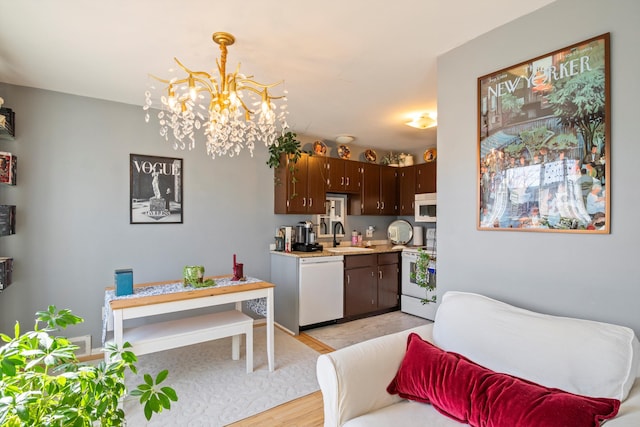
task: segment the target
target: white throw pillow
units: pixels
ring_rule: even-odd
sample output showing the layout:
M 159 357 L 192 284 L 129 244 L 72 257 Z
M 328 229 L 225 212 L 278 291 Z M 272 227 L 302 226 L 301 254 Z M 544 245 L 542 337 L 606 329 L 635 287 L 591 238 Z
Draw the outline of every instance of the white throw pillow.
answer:
M 541 314 L 509 305 L 478 294 L 459 292 L 446 292 L 436 314 L 433 332 L 434 342 L 443 349 L 461 354 L 475 362 L 492 370 L 516 376 L 546 386 L 586 396 L 615 398 L 622 401 L 626 398 L 637 374 L 640 351 L 640 343 L 632 330 L 626 327 L 592 321 Z

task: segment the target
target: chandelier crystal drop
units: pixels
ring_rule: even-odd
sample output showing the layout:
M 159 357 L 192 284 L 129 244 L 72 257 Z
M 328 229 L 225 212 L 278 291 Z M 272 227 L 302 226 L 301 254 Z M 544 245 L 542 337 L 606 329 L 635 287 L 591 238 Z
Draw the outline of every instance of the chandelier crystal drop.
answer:
M 239 154 L 243 148 L 249 149 L 252 157 L 256 141 L 262 141 L 268 147 L 277 143 L 277 139 L 287 128 L 286 89 L 281 96 L 272 96 L 268 91 L 284 82 L 266 85 L 256 82 L 252 77 L 240 73 L 240 63 L 233 73 L 226 74 L 227 47 L 235 42 L 234 36 L 225 32 L 215 32 L 212 37 L 214 42 L 220 46 L 221 56 L 217 63 L 218 75 L 202 71 L 194 71 L 187 68 L 175 57 L 175 62 L 186 75 L 165 79 L 150 75 L 155 80 L 165 85 L 160 100 L 161 108 L 157 115 L 161 135 L 167 142 L 171 138 L 175 150 L 195 147 L 195 133 L 201 130 L 206 139 L 207 154 L 213 158 L 228 155 L 232 157 Z M 150 121 L 150 110 L 153 106 L 152 93 L 156 88 L 152 85 L 145 93 L 145 103 L 143 107 L 146 123 Z

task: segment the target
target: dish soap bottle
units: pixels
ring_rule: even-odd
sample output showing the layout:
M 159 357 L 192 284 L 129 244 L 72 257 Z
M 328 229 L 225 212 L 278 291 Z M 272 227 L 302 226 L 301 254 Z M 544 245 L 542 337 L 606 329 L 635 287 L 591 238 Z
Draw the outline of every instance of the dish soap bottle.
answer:
M 358 237 L 358 234 L 356 230 L 354 230 L 352 231 L 351 244 L 353 246 L 357 246 L 358 242 L 357 235 Z

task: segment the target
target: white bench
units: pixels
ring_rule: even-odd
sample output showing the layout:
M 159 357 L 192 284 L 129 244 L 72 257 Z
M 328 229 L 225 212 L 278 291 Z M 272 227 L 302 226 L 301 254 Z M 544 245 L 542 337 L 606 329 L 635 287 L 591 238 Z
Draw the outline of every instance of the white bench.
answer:
M 195 344 L 225 337 L 232 337 L 232 360 L 239 360 L 240 346 L 240 334 L 246 334 L 246 367 L 247 373 L 253 372 L 253 319 L 241 312 L 236 310 L 228 311 L 148 324 L 130 328 L 125 328 L 123 334 L 123 341 L 132 344 L 132 351 L 137 355 L 145 354 Z

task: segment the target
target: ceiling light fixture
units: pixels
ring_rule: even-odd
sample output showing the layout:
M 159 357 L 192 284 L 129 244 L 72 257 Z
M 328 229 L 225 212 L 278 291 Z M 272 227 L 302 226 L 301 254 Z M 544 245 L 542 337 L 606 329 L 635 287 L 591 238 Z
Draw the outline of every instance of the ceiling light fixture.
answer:
M 356 138 L 350 135 L 338 135 L 335 139 L 336 142 L 340 144 L 348 144 L 354 141 L 355 139 Z
M 212 157 L 228 155 L 232 157 L 239 154 L 245 146 L 253 156 L 254 145 L 256 141 L 262 141 L 270 147 L 288 126 L 286 119 L 286 89 L 284 95 L 275 97 L 269 94 L 268 90 L 282 83 L 282 81 L 268 85 L 255 82 L 252 77 L 240 73 L 240 63 L 233 73 L 226 74 L 227 47 L 235 42 L 234 36 L 225 32 L 215 32 L 212 37 L 214 42 L 220 46 L 221 56 L 217 62 L 218 76 L 202 71 L 193 71 L 184 66 L 178 59 L 174 58 L 179 67 L 185 72 L 186 76 L 164 79 L 150 75 L 154 79 L 167 85 L 163 89 L 164 93 L 160 98 L 162 109 L 157 115 L 161 135 L 168 141 L 171 133 L 174 138 L 173 149 L 193 149 L 195 145 L 195 132 L 202 128 L 206 139 L 207 154 Z M 152 107 L 151 90 L 146 90 L 145 95 L 145 120 L 149 123 L 150 116 L 148 110 Z M 279 100 L 277 106 L 275 100 Z
M 434 113 L 423 113 L 413 117 L 411 121 L 404 123 L 407 125 L 419 129 L 425 129 L 437 126 L 437 115 Z

